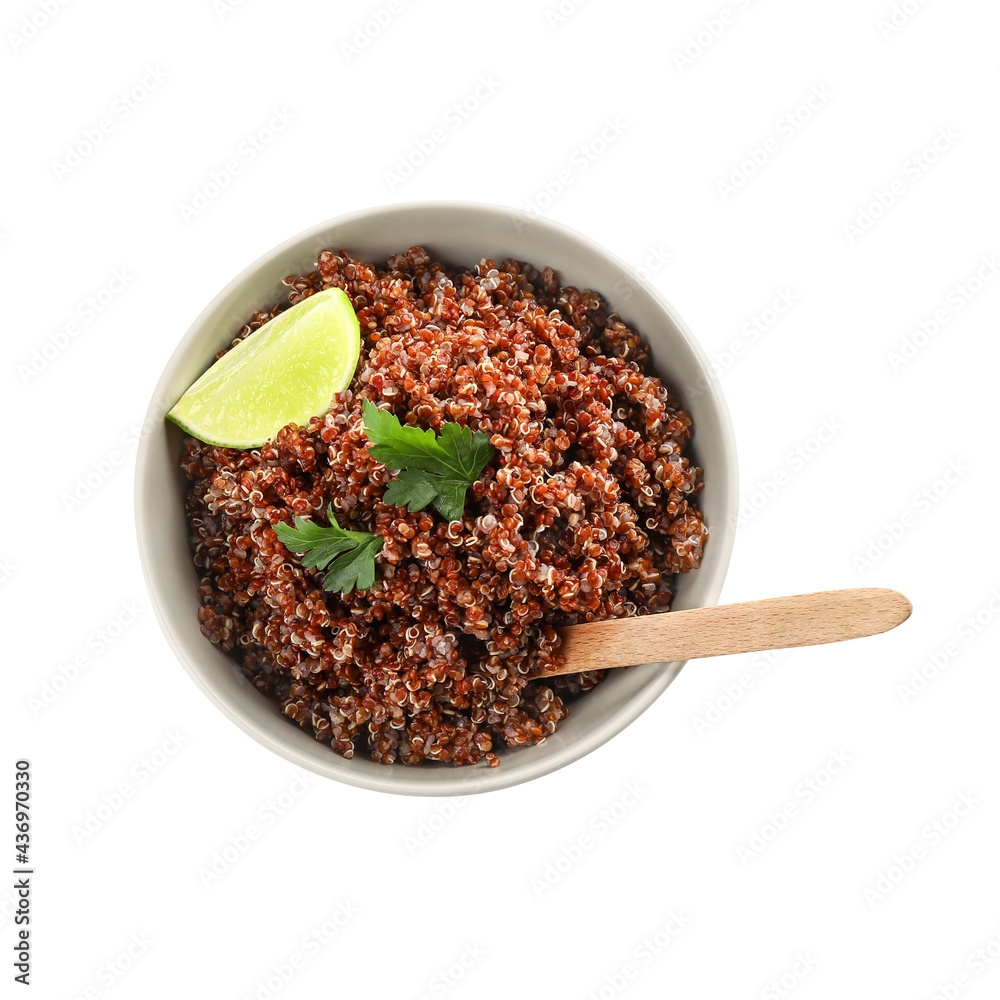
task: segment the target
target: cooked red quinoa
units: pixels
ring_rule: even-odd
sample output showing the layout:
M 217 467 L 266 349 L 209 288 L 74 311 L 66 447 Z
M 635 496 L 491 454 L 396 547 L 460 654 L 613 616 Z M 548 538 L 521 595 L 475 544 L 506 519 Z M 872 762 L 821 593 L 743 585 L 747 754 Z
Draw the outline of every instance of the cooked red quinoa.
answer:
M 531 680 L 560 656 L 556 626 L 668 610 L 673 574 L 697 567 L 708 531 L 692 500 L 701 487 L 701 472 L 682 454 L 692 423 L 648 366 L 649 352 L 637 333 L 607 312 L 598 293 L 559 286 L 554 271 L 519 262 L 485 260 L 469 272 L 434 262 L 423 248 L 415 247 L 377 267 L 341 252 L 323 251 L 312 273 L 285 279 L 289 302 L 255 314 L 237 335 L 237 341 L 294 303 L 325 287 L 341 286 L 355 305 L 362 331 L 362 356 L 351 388 L 334 396 L 330 412 L 302 427 L 290 424 L 260 449 L 240 452 L 185 438 L 181 466 L 191 482 L 187 504 L 195 563 L 200 573 L 201 632 L 237 657 L 246 676 L 293 720 L 348 759 L 359 749 L 379 763 L 437 761 L 499 764 L 498 749 L 539 743 L 568 715 L 566 700 L 600 683 L 603 671 Z M 406 423 L 437 429 L 448 420 L 488 433 L 496 453 L 468 494 L 463 521 L 448 523 L 430 509 L 414 513 L 381 502 L 392 473 L 368 454 L 361 412 L 365 398 L 387 407 Z M 325 525 L 330 503 L 341 526 L 383 536 L 375 587 L 343 596 L 322 591 L 320 574 L 305 570 L 279 540 L 272 526 L 301 514 Z

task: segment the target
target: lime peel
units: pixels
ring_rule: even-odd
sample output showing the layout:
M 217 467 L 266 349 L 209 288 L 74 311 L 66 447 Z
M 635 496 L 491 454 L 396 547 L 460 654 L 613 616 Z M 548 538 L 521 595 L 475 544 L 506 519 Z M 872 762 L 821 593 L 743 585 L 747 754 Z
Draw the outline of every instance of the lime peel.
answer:
M 246 450 L 263 444 L 289 423 L 302 425 L 329 409 L 332 396 L 350 386 L 360 357 L 360 326 L 349 297 L 340 287 L 319 291 L 279 314 L 234 346 L 197 379 L 165 416 L 186 432 L 208 444 Z

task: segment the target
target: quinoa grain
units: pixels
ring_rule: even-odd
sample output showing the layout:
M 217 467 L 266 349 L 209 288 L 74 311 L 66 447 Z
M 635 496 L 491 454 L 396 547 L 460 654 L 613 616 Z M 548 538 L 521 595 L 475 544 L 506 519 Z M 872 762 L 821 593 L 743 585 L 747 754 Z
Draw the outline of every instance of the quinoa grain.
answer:
M 362 331 L 362 355 L 350 389 L 334 395 L 329 412 L 301 427 L 289 424 L 259 449 L 240 452 L 185 438 L 180 464 L 190 481 L 187 503 L 203 635 L 239 661 L 246 676 L 292 720 L 348 759 L 360 750 L 379 763 L 500 764 L 499 750 L 540 743 L 568 714 L 567 702 L 601 682 L 603 671 L 532 680 L 560 657 L 557 626 L 668 610 L 673 575 L 697 567 L 708 531 L 693 501 L 703 482 L 684 454 L 692 423 L 651 370 L 646 346 L 593 292 L 559 286 L 554 272 L 521 262 L 485 260 L 469 271 L 438 264 L 419 246 L 377 268 L 342 251 L 322 251 L 315 272 L 285 279 L 291 305 L 326 287 L 342 287 L 352 300 Z M 368 454 L 361 412 L 364 399 L 387 405 L 404 422 L 437 430 L 448 420 L 488 433 L 496 454 L 469 492 L 463 520 L 447 523 L 429 509 L 412 513 L 381 501 L 392 473 Z M 330 503 L 344 528 L 374 532 L 384 538 L 375 587 L 345 595 L 328 593 L 278 539 L 273 526 L 296 515 L 323 519 Z M 254 313 L 233 344 L 287 307 Z

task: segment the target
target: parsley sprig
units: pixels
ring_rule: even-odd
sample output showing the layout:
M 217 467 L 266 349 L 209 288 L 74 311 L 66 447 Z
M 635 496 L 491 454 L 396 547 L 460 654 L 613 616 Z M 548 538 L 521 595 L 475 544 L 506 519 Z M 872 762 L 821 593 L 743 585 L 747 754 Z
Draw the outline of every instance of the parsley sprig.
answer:
M 278 537 L 290 551 L 305 553 L 300 561 L 305 569 L 325 569 L 324 590 L 339 591 L 346 594 L 353 589 L 366 590 L 372 587 L 375 581 L 375 557 L 382 547 L 384 539 L 380 536 L 360 531 L 348 531 L 340 527 L 335 519 L 332 504 L 327 511 L 330 526 L 325 528 L 297 515 L 294 519 L 295 527 L 280 523 L 274 526 Z
M 402 424 L 391 412 L 379 409 L 371 400 L 364 400 L 363 407 L 365 430 L 372 444 L 367 448 L 370 454 L 391 469 L 401 470 L 385 491 L 384 501 L 395 506 L 407 506 L 411 512 L 421 510 L 430 502 L 448 521 L 461 520 L 468 489 L 478 478 L 495 452 L 486 434 L 455 423 L 444 423 L 439 433 Z

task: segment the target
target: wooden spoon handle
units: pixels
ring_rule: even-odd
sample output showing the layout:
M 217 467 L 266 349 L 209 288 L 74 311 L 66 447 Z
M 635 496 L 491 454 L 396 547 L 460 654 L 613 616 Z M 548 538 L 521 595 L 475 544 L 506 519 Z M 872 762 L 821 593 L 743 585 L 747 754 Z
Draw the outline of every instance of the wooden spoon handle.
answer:
M 895 590 L 879 588 L 858 588 L 805 594 L 742 603 L 571 626 L 561 630 L 564 664 L 546 674 L 562 674 L 632 665 L 836 642 L 880 633 L 896 627 L 908 618 L 913 608 L 907 598 Z

